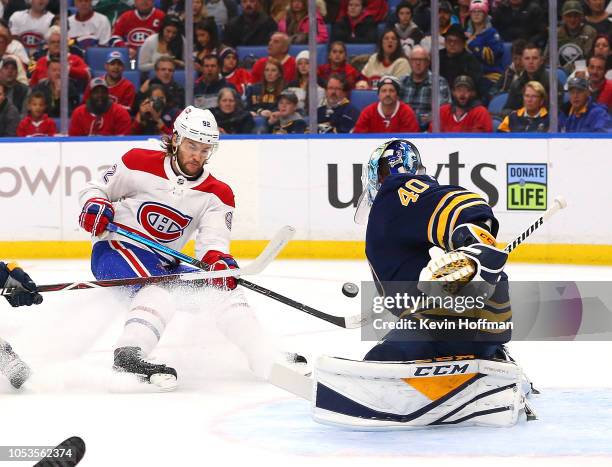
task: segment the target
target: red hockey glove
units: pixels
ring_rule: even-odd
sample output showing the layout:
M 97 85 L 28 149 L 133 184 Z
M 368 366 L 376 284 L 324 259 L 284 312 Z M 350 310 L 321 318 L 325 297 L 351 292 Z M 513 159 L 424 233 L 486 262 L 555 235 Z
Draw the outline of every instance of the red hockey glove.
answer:
M 238 265 L 234 258 L 229 254 L 225 254 L 215 250 L 211 250 L 206 253 L 202 260 L 205 263 L 209 265 L 208 271 L 216 271 L 228 269 L 237 269 Z M 215 287 L 225 290 L 234 290 L 237 286 L 237 281 L 235 277 L 227 277 L 221 278 L 210 279 L 209 284 Z
M 79 218 L 79 225 L 85 230 L 95 236 L 98 236 L 103 233 L 108 225 L 114 219 L 114 210 L 112 204 L 107 199 L 101 198 L 91 198 L 85 204 Z

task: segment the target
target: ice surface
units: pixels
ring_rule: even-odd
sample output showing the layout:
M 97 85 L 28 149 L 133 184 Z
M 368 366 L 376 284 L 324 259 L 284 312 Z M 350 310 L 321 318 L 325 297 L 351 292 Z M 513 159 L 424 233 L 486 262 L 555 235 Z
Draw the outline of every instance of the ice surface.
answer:
M 244 357 L 215 327 L 216 314 L 224 312 L 220 293 L 181 292 L 178 297 L 180 310 L 169 325 L 153 357 L 178 369 L 180 387 L 173 393 L 153 393 L 127 376 L 111 372 L 113 345 L 122 328 L 125 297 L 110 290 L 46 293 L 43 306 L 15 309 L 0 303 L 0 333 L 30 365 L 35 372 L 22 391 L 14 391 L 6 380 L 0 378 L 0 445 L 54 445 L 70 436 L 81 436 L 88 447 L 83 466 L 178 466 L 234 464 L 258 461 L 258 465 L 373 465 L 375 461 L 400 465 L 494 465 L 612 465 L 612 342 L 518 342 L 511 345 L 514 356 L 543 393 L 531 401 L 541 420 L 506 429 L 469 428 L 428 430 L 416 432 L 351 432 L 316 424 L 310 419 L 308 403 L 254 378 L 249 371 Z M 345 297 L 340 292 L 343 282 L 369 280 L 369 272 L 365 262 L 339 261 L 277 261 L 252 281 L 330 313 L 350 315 L 359 311 L 359 300 Z M 342 330 L 247 290 L 247 296 L 264 327 L 277 337 L 284 348 L 313 357 L 322 353 L 360 359 L 372 344 L 361 342 L 359 330 Z M 512 264 L 507 268 L 512 279 L 612 280 L 612 268 L 596 267 L 520 265 Z M 21 261 L 38 284 L 90 279 L 87 261 Z

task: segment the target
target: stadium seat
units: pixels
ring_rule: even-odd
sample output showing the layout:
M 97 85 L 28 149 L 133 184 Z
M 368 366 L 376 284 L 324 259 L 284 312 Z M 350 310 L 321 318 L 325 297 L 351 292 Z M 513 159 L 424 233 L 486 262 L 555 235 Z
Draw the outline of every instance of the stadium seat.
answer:
M 348 57 L 353 57 L 359 55 L 365 54 L 370 55 L 376 52 L 376 44 L 351 44 L 347 43 L 346 45 L 347 49 L 347 53 Z
M 508 93 L 500 93 L 492 98 L 488 106 L 489 113 L 493 116 L 499 116 L 507 100 Z
M 104 70 L 104 66 L 106 59 L 108 53 L 115 50 L 122 52 L 124 55 L 124 57 L 128 57 L 128 47 L 88 47 L 86 51 L 85 59 L 87 63 L 92 70 Z
M 504 42 L 503 45 L 504 49 L 503 53 L 502 64 L 504 71 L 512 62 L 512 56 L 511 51 L 512 43 L 510 42 Z
M 568 78 L 566 73 L 563 69 L 559 68 L 557 70 L 557 78 L 560 85 L 562 87 L 565 85 Z
M 384 32 L 388 27 L 388 25 L 384 22 L 379 22 L 377 26 L 377 37 L 380 38 Z
M 133 83 L 137 91 L 139 90 L 141 84 L 141 80 L 140 71 L 136 70 L 125 70 L 123 73 L 123 77 Z M 93 74 L 95 78 L 96 77 L 103 76 L 106 72 L 103 70 L 94 70 Z
M 377 91 L 373 90 L 352 90 L 350 97 L 350 103 L 354 106 L 360 111 L 368 105 L 378 100 Z
M 502 122 L 503 120 L 499 118 L 495 117 L 492 118 L 493 132 L 495 132 L 497 131 L 499 126 Z
M 236 48 L 237 50 L 239 60 L 242 61 L 246 56 L 252 55 L 257 58 L 266 57 L 268 56 L 268 48 L 266 44 L 261 46 L 239 46 Z
M 327 49 L 327 44 L 317 44 L 317 65 L 321 65 L 327 63 L 327 56 L 328 52 Z M 294 57 L 296 57 L 298 53 L 309 48 L 307 45 L 291 45 L 289 49 L 289 54 Z
M 53 118 L 54 123 L 55 122 L 57 133 L 60 133 L 61 131 L 61 119 L 59 118 Z
M 394 13 L 397 7 L 402 0 L 388 0 L 389 12 L 390 13 Z

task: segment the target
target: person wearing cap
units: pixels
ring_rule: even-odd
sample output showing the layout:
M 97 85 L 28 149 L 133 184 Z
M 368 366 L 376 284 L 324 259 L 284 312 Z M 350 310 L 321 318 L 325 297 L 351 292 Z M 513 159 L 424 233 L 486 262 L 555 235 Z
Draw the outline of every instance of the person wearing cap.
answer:
M 228 87 L 235 87 L 222 77 L 219 57 L 215 55 L 209 55 L 203 59 L 202 67 L 203 71 L 201 75 L 196 81 L 194 85 L 194 106 L 203 109 L 209 109 L 215 107 L 217 104 L 219 91 L 223 88 Z
M 146 38 L 139 50 L 137 65 L 138 69 L 142 72 L 148 72 L 152 70 L 157 59 L 161 56 L 168 56 L 173 59 L 176 68 L 184 68 L 184 39 L 181 32 L 182 32 L 183 25 L 178 18 L 172 15 L 167 15 L 163 19 L 158 33 L 152 34 Z
M 497 8 L 493 8 L 492 19 L 492 24 L 496 29 L 504 42 L 512 42 L 518 39 L 522 39 L 531 42 L 539 42 L 547 40 L 547 11 L 542 8 L 541 2 L 530 0 L 509 0 L 498 5 Z M 469 6 L 470 0 L 464 0 Z
M 0 82 L 0 137 L 5 137 L 16 136 L 16 131 L 21 118 L 19 111 L 6 97 L 6 88 L 4 84 Z
M 289 55 L 289 50 L 290 40 L 288 34 L 281 32 L 275 32 L 270 38 L 268 45 L 268 57 L 262 57 L 257 60 L 253 66 L 251 71 L 252 81 L 254 83 L 261 81 L 265 66 L 269 58 L 273 58 L 281 63 L 283 67 L 283 75 L 286 82 L 294 80 L 296 76 L 297 66 L 295 58 Z
M 307 0 L 292 0 L 289 4 L 286 15 L 278 23 L 278 28 L 279 32 L 287 33 L 292 44 L 308 44 L 309 25 L 308 4 Z M 322 16 L 317 7 L 316 16 L 316 22 L 317 26 L 316 41 L 319 45 L 327 42 L 328 38 L 328 32 Z
M 440 131 L 444 133 L 480 133 L 493 131 L 492 119 L 488 111 L 476 97 L 476 87 L 472 78 L 465 75 L 461 75 L 456 78 L 453 85 L 452 94 L 453 99 L 451 103 L 441 106 L 440 111 Z
M 318 66 L 317 73 L 318 79 L 326 83 L 332 74 L 342 75 L 350 87 L 350 89 L 353 89 L 358 81 L 367 81 L 367 78 L 359 71 L 347 62 L 347 52 L 346 45 L 341 41 L 334 41 L 329 45 L 328 58 L 328 63 Z
M 269 40 L 271 35 L 278 30 L 277 23 L 264 12 L 262 7 L 261 0 L 241 0 L 241 14 L 229 20 L 225 28 L 223 38 L 223 43 L 235 48 L 239 46 L 262 45 L 266 44 Z
M 62 89 L 61 74 L 61 65 L 58 56 L 50 56 L 47 65 L 47 78 L 41 80 L 37 85 L 32 88 L 32 91 L 40 91 L 45 95 L 47 114 L 52 118 L 60 118 L 60 101 Z M 68 79 L 68 109 L 69 115 L 79 104 L 80 98 L 76 83 L 72 79 Z
M 122 106 L 114 102 L 110 97 L 107 83 L 103 78 L 97 77 L 90 81 L 89 86 L 91 91 L 87 102 L 77 107 L 72 114 L 70 121 L 69 132 L 69 136 L 93 136 L 97 135 L 108 136 L 127 135 L 131 134 L 131 118 L 127 110 Z
M 579 0 L 566 0 L 561 9 L 562 17 L 562 23 L 558 28 L 557 32 L 558 42 L 558 65 L 569 75 L 574 69 L 576 60 L 585 59 L 592 47 L 597 34 L 596 30 L 584 22 L 584 13 L 582 5 Z M 547 46 L 545 57 L 549 55 Z
M 296 79 L 287 83 L 287 89 L 295 94 L 298 99 L 298 111 L 303 114 L 307 114 L 309 110 L 308 105 L 309 77 L 309 50 L 302 50 L 296 57 L 297 70 L 296 73 Z M 324 97 L 324 90 L 318 82 L 317 84 L 317 106 L 321 103 Z
M 93 10 L 93 0 L 75 0 L 74 5 L 76 8 L 76 14 L 68 17 L 68 30 L 69 38 L 74 39 L 79 47 L 84 49 L 94 46 L 107 46 L 111 36 L 111 25 L 109 19 L 104 15 Z
M 606 107 L 596 102 L 592 99 L 587 79 L 575 76 L 568 80 L 567 85 L 569 92 L 569 101 L 561 107 L 559 115 L 559 132 L 571 133 L 580 132 L 603 132 L 608 133 L 612 132 L 612 120 Z
M 234 86 L 240 95 L 244 95 L 246 91 L 246 87 L 252 82 L 251 73 L 246 69 L 238 66 L 238 55 L 236 50 L 230 47 L 224 47 L 219 54 L 221 65 L 221 74 L 226 81 Z
M 474 83 L 479 83 L 482 76 L 482 67 L 479 61 L 465 47 L 466 41 L 466 37 L 463 29 L 457 24 L 450 26 L 445 35 L 445 48 L 440 51 L 440 75 L 444 77 L 451 86 L 452 86 L 456 77 L 462 75 L 466 75 L 470 77 Z
M 336 74 L 332 74 L 327 81 L 325 93 L 325 98 L 322 104 L 317 110 L 318 133 L 350 133 L 354 127 L 360 114 L 359 110 L 351 104 L 348 95 L 351 89 L 349 84 L 343 75 Z
M 49 57 L 54 56 L 59 58 L 61 49 L 60 45 L 61 35 L 61 29 L 57 26 L 52 26 L 48 31 L 45 37 L 47 42 L 48 49 L 47 54 L 38 59 L 36 62 L 30 78 L 30 86 L 35 86 L 38 82 L 47 77 L 47 72 Z M 79 56 L 73 53 L 68 53 L 69 74 L 69 78 L 73 79 L 77 84 L 83 86 L 79 89 L 83 89 L 91 76 L 89 68 L 86 62 Z
M 345 14 L 332 25 L 332 33 L 331 37 L 332 41 L 339 41 L 345 43 L 375 43 L 377 39 L 377 25 L 372 16 L 365 7 L 365 0 L 349 0 L 346 5 Z
M 388 29 L 381 34 L 377 44 L 377 51 L 371 55 L 366 64 L 362 70 L 362 74 L 367 77 L 370 83 L 375 83 L 381 76 L 393 76 L 399 79 L 411 71 L 409 63 L 403 52 L 398 34 L 394 29 Z
M 547 93 L 543 85 L 536 81 L 529 81 L 524 88 L 523 100 L 524 106 L 518 110 L 513 111 L 508 115 L 504 119 L 498 127 L 498 132 L 510 132 L 514 133 L 519 132 L 547 132 L 549 128 L 549 115 L 546 107 L 547 103 Z
M 103 76 L 103 78 L 108 86 L 109 93 L 112 99 L 117 103 L 123 106 L 129 112 L 134 104 L 136 93 L 135 85 L 129 80 L 123 77 L 123 73 L 127 58 L 124 53 L 118 50 L 111 50 L 107 55 L 104 67 L 106 72 Z M 83 95 L 83 104 L 89 99 L 90 89 L 88 84 Z
M 26 98 L 30 91 L 30 88 L 17 80 L 18 74 L 18 60 L 12 56 L 8 55 L 0 60 L 0 80 L 5 86 L 5 92 L 6 96 L 17 108 L 22 116 L 25 111 Z
M 300 134 L 307 133 L 308 125 L 301 115 L 297 112 L 298 100 L 297 96 L 289 90 L 285 90 L 280 95 L 278 99 L 278 111 L 273 111 L 268 119 L 271 134 Z
M 378 92 L 379 102 L 370 104 L 363 109 L 353 131 L 356 133 L 388 133 L 419 132 L 419 125 L 415 114 L 411 107 L 400 100 L 400 92 L 401 86 L 399 80 L 392 76 L 383 76 L 378 82 Z

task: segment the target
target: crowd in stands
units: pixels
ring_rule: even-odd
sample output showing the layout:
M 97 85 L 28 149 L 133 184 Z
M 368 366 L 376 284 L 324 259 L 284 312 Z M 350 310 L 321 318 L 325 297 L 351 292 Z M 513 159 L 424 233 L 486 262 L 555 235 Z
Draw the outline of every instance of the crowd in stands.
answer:
M 316 0 L 317 76 L 310 76 L 308 0 L 193 0 L 193 37 L 185 37 L 185 0 L 70 0 L 67 37 L 69 136 L 171 134 L 174 120 L 185 103 L 185 63 L 194 62 L 193 105 L 212 110 L 223 134 L 254 133 L 292 134 L 309 132 L 309 103 L 316 100 L 318 133 L 392 133 L 431 132 L 434 111 L 439 112 L 440 132 L 549 132 L 551 99 L 557 99 L 559 132 L 612 132 L 612 3 L 605 0 L 559 0 L 558 5 L 558 70 L 548 69 L 548 0 L 439 0 L 439 12 L 432 12 L 430 0 Z M 0 0 L 0 136 L 50 136 L 58 134 L 61 96 L 61 36 L 58 0 Z M 436 13 L 439 26 L 438 50 L 432 51 L 431 15 Z M 440 76 L 436 84 L 431 70 L 432 54 L 439 54 Z M 432 110 L 433 86 L 437 87 L 441 107 Z M 550 95 L 550 76 L 557 80 L 557 95 Z M 192 41 L 193 56 L 185 56 L 186 41 Z M 316 79 L 316 96 L 310 95 L 309 81 Z

